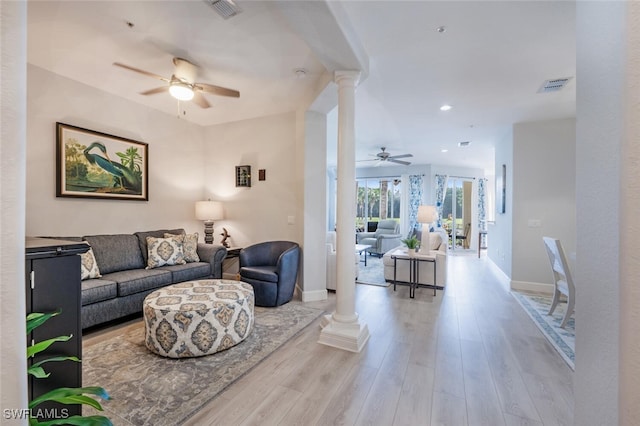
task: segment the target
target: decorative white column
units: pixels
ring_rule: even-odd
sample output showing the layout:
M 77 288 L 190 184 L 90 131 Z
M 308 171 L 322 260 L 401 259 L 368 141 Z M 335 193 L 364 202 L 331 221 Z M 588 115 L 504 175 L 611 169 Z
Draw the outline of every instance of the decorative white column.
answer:
M 336 223 L 337 233 L 336 254 L 337 270 L 336 309 L 334 313 L 323 318 L 319 343 L 354 352 L 360 352 L 370 336 L 367 325 L 359 321 L 355 308 L 355 265 L 354 261 L 355 249 L 355 180 L 355 90 L 360 74 L 356 71 L 336 71 L 334 79 L 338 86 L 338 149 L 337 172 L 337 219 Z

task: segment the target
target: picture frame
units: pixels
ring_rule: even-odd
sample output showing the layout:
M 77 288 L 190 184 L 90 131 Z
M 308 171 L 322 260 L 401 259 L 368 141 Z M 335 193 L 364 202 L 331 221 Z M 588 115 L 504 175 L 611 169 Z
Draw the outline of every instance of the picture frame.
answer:
M 96 198 L 105 199 L 148 201 L 148 144 L 141 142 L 63 123 L 56 122 L 56 197 Z
M 243 165 L 239 166 L 236 166 L 236 187 L 251 187 L 251 166 L 247 165 Z

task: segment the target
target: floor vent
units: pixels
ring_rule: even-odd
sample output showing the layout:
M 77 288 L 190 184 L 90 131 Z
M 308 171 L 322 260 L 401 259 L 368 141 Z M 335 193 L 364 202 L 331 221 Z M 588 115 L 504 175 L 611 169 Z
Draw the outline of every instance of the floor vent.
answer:
M 223 19 L 228 19 L 238 14 L 243 10 L 232 0 L 205 0 L 205 2 L 211 6 Z
M 561 78 L 550 80 L 545 81 L 538 91 L 538 93 L 542 93 L 553 92 L 558 91 L 565 87 L 567 83 L 571 80 L 571 76 L 567 78 Z

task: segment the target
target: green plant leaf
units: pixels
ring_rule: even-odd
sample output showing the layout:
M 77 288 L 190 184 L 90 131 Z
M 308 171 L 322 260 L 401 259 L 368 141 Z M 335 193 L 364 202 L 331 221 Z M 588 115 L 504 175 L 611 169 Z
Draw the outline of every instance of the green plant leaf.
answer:
M 56 419 L 48 421 L 43 422 L 39 422 L 35 419 L 30 419 L 30 426 L 50 426 L 61 425 L 84 426 L 112 426 L 112 423 L 107 417 L 95 415 L 96 416 L 72 416 L 68 418 L 64 419 Z
M 58 311 L 47 313 L 32 313 L 27 316 L 27 326 L 26 331 L 27 335 L 36 328 L 45 322 L 52 317 L 60 314 L 62 310 L 56 310 Z
M 109 401 L 110 397 L 106 391 L 100 387 L 62 388 L 54 389 L 40 396 L 29 402 L 29 408 L 32 409 L 43 402 L 48 401 L 53 401 L 65 404 L 82 404 L 89 405 L 101 411 L 103 410 L 99 402 L 92 398 L 84 395 L 85 394 L 95 395 L 101 397 L 101 398 Z
M 35 367 L 33 366 L 28 368 L 27 373 L 37 378 L 46 378 L 50 376 L 50 373 L 46 373 L 42 367 Z
M 68 336 L 61 336 L 43 341 L 27 347 L 27 358 L 33 357 L 34 355 L 39 353 L 45 350 L 55 342 L 65 342 L 71 339 L 74 336 L 70 335 Z
M 48 362 L 67 361 L 81 362 L 81 360 L 74 356 L 60 356 L 58 357 L 54 357 L 43 360 L 33 364 L 32 366 L 28 368 L 27 373 L 32 375 L 37 378 L 44 378 L 49 377 L 49 373 L 45 373 L 44 369 L 40 367 L 43 364 Z

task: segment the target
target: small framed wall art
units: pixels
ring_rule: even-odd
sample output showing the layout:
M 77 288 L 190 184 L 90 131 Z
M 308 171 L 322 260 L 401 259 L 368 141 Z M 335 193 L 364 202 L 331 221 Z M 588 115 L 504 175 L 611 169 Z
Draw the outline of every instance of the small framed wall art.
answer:
M 56 197 L 74 197 L 148 201 L 148 144 L 58 122 L 56 126 Z
M 240 166 L 236 166 L 236 187 L 251 187 L 251 166 L 247 165 Z

